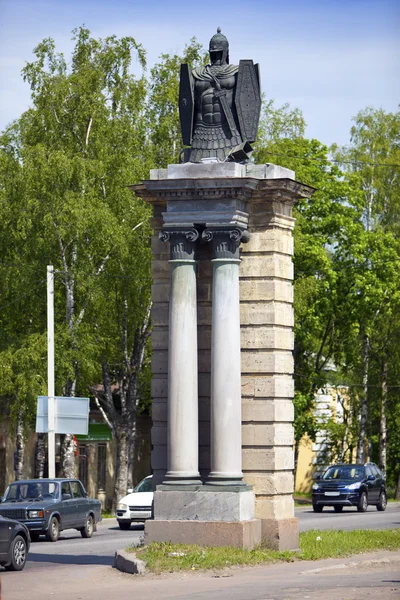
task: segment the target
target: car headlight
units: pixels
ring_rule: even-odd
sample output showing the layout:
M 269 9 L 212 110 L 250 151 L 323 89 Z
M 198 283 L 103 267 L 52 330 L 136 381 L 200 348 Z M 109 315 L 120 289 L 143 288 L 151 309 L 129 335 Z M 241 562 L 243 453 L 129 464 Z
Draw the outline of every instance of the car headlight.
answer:
M 319 485 L 316 483 L 314 483 L 312 487 L 312 489 L 317 491 L 318 489 L 319 491 Z
M 28 518 L 43 518 L 44 514 L 43 510 L 29 510 L 28 513 Z
M 355 482 L 355 483 L 348 485 L 347 488 L 352 490 L 359 489 L 361 485 L 361 482 Z
M 128 507 L 127 504 L 121 502 L 121 503 L 118 504 L 118 510 L 121 510 L 126 511 Z

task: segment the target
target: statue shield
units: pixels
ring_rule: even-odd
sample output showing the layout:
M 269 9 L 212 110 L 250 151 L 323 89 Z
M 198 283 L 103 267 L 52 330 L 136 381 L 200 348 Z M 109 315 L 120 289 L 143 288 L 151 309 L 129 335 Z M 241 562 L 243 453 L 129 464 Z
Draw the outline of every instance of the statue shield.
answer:
M 181 64 L 180 77 L 179 106 L 179 112 L 183 144 L 190 147 L 192 140 L 194 109 L 194 101 L 193 78 L 188 64 Z
M 242 139 L 251 143 L 256 140 L 260 114 L 261 106 L 261 98 L 259 78 L 258 65 L 254 65 L 252 60 L 240 60 L 235 98 L 235 103 L 238 116 Z

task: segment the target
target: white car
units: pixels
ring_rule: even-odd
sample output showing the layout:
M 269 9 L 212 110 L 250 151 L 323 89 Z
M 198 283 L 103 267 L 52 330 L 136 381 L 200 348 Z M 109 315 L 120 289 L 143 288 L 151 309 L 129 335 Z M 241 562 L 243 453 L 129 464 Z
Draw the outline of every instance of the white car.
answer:
M 116 513 L 117 520 L 119 524 L 120 529 L 124 530 L 128 530 L 132 522 L 141 522 L 152 518 L 152 507 L 154 494 L 152 486 L 152 475 L 145 477 L 133 490 L 128 490 L 129 493 L 121 499 L 118 505 Z

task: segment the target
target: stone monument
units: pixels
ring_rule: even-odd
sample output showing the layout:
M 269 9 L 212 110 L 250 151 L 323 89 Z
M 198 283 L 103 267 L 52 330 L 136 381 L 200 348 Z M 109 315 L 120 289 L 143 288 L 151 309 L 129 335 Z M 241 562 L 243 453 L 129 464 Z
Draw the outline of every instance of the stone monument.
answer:
M 169 541 L 214 546 L 231 545 L 250 548 L 263 541 L 271 548 L 298 548 L 298 522 L 294 517 L 293 492 L 293 325 L 292 206 L 297 199 L 312 195 L 313 189 L 295 181 L 293 171 L 273 165 L 254 165 L 249 160 L 258 127 L 260 96 L 258 69 L 249 59 L 230 68 L 228 40 L 219 31 L 210 41 L 210 66 L 191 72 L 186 65 L 181 66 L 180 113 L 184 143 L 191 146 L 183 151 L 181 164 L 151 171 L 150 179 L 131 189 L 153 205 L 153 348 L 153 398 L 152 463 L 155 485 L 154 520 L 145 522 L 145 541 Z

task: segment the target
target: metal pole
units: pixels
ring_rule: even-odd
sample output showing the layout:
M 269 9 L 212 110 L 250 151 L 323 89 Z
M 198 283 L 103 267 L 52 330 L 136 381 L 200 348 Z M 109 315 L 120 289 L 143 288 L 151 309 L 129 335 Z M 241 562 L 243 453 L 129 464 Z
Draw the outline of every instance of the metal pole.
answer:
M 55 478 L 55 425 L 54 370 L 54 271 L 53 266 L 47 266 L 47 331 L 48 353 L 48 474 L 49 478 Z

